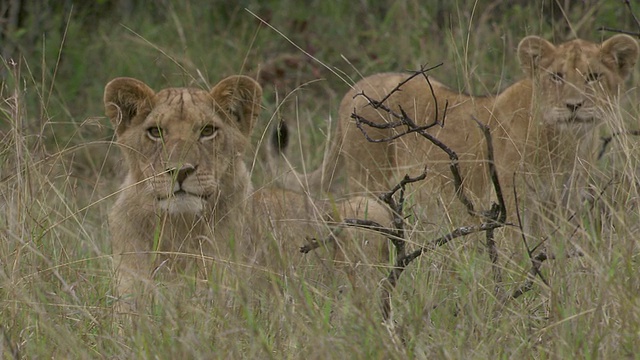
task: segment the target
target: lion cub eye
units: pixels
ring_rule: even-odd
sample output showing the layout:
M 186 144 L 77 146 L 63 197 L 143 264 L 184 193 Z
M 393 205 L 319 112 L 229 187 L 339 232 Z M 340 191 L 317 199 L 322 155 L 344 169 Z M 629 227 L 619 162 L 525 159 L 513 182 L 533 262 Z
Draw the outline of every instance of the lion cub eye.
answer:
M 585 79 L 587 83 L 591 83 L 594 82 L 599 81 L 602 75 L 601 73 L 589 73 Z
M 151 127 L 147 129 L 147 134 L 149 138 L 155 141 L 161 140 L 163 137 L 163 132 L 164 132 L 162 128 L 155 126 L 156 127 Z
M 203 139 L 208 139 L 212 138 L 217 134 L 218 128 L 218 127 L 211 125 L 206 125 L 201 129 L 200 134 L 200 138 Z
M 551 80 L 555 82 L 560 83 L 562 82 L 564 78 L 564 74 L 560 72 L 554 72 L 556 73 L 551 73 Z

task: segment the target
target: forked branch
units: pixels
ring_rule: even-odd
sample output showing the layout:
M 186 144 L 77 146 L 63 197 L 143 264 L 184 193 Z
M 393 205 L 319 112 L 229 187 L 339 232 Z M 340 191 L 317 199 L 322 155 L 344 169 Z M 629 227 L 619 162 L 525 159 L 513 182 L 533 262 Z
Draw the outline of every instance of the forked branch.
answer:
M 640 21 L 633 11 L 630 0 L 623 0 L 623 2 L 627 8 L 628 12 L 630 13 L 634 20 L 635 24 L 639 31 L 634 31 L 636 32 L 620 29 L 618 29 L 602 26 L 597 30 L 606 31 L 624 34 L 630 35 L 635 37 L 640 38 Z
M 370 106 L 385 112 L 396 121 L 378 123 L 365 118 L 357 114 L 355 110 L 352 116 L 357 126 L 368 140 L 375 143 L 388 142 L 411 133 L 417 133 L 446 153 L 450 160 L 449 168 L 454 180 L 455 194 L 472 216 L 480 216 L 483 220 L 481 225 L 460 227 L 448 234 L 429 243 L 408 254 L 404 255 L 404 232 L 398 231 L 399 236 L 394 244 L 399 253 L 394 267 L 386 279 L 382 297 L 382 310 L 384 319 L 389 320 L 391 313 L 391 294 L 396 285 L 399 278 L 409 264 L 424 253 L 443 245 L 456 238 L 482 231 L 486 232 L 487 242 L 496 282 L 496 293 L 501 280 L 500 269 L 498 265 L 498 252 L 493 236 L 493 230 L 503 226 L 506 220 L 506 207 L 495 165 L 493 145 L 490 130 L 486 125 L 482 124 L 474 118 L 484 135 L 487 143 L 487 158 L 490 177 L 498 199 L 498 204 L 492 204 L 487 212 L 477 213 L 474 205 L 466 193 L 459 165 L 459 159 L 455 151 L 429 133 L 429 129 L 437 125 L 444 126 L 448 103 L 445 103 L 444 114 L 439 118 L 437 102 L 437 98 L 425 69 L 423 66 L 421 69 L 399 84 L 386 96 L 382 100 L 378 101 L 362 93 L 355 95 L 364 97 Z M 400 105 L 396 111 L 385 104 L 392 94 L 400 90 L 403 85 L 420 74 L 424 77 L 430 88 L 434 101 L 436 110 L 433 119 L 429 123 L 419 126 Z M 401 182 L 390 192 L 381 197 L 394 211 L 399 219 L 403 219 L 404 188 L 406 183 Z M 405 128 L 396 134 L 378 139 L 371 138 L 368 133 L 368 128 L 383 129 Z M 399 201 L 394 201 L 394 194 L 401 188 Z

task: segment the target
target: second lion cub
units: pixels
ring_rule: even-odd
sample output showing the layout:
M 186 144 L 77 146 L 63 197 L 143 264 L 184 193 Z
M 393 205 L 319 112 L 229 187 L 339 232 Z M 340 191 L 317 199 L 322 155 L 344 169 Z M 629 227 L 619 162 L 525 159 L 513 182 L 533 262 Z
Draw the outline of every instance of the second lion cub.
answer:
M 616 113 L 617 99 L 638 58 L 639 48 L 636 40 L 626 35 L 615 35 L 599 44 L 577 39 L 556 45 L 537 36 L 528 36 L 519 43 L 517 57 L 525 77 L 494 97 L 475 97 L 456 92 L 432 80 L 434 95 L 423 77 L 415 77 L 387 99 L 384 105 L 399 114 L 401 109 L 420 126 L 433 122 L 435 112 L 443 115 L 445 101 L 449 104 L 444 126 L 434 126 L 427 131 L 457 153 L 466 187 L 476 197 L 484 200 L 493 194 L 486 168 L 485 140 L 472 117 L 491 127 L 495 149 L 495 160 L 504 192 L 508 196 L 509 219 L 514 221 L 513 187 L 517 185 L 521 194 L 529 188 L 536 202 L 570 206 L 572 196 L 565 190 L 574 188 L 581 178 L 582 164 L 590 161 L 597 145 L 598 128 Z M 407 173 L 414 175 L 421 172 L 425 165 L 430 169 L 428 179 L 416 193 L 419 203 L 439 206 L 430 208 L 440 214 L 459 204 L 454 195 L 448 155 L 417 134 L 410 134 L 388 142 L 374 143 L 368 141 L 350 118 L 352 113 L 375 123 L 382 124 L 397 121 L 385 111 L 374 109 L 359 92 L 379 101 L 409 76 L 401 73 L 382 73 L 361 79 L 344 97 L 339 108 L 339 118 L 328 154 L 320 168 L 308 174 L 288 173 L 283 181 L 288 188 L 310 187 L 316 191 L 328 190 L 339 173 L 344 172 L 347 179 L 347 193 L 386 191 Z M 376 129 L 364 127 L 373 139 L 391 138 L 406 128 Z M 437 98 L 438 110 L 432 96 Z

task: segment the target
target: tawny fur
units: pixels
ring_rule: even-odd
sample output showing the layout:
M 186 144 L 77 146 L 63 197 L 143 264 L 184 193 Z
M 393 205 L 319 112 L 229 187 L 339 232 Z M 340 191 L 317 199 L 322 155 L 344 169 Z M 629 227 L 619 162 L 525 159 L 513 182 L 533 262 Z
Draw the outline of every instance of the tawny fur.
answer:
M 316 237 L 328 235 L 326 221 L 331 217 L 368 218 L 387 226 L 392 221 L 387 207 L 367 198 L 356 197 L 337 204 L 312 200 L 301 194 L 274 188 L 253 190 L 244 160 L 250 134 L 259 112 L 262 90 L 254 80 L 241 76 L 232 76 L 221 81 L 211 91 L 189 88 L 169 88 L 156 93 L 138 79 L 116 78 L 106 85 L 104 100 L 107 115 L 114 125 L 118 143 L 123 151 L 128 172 L 117 199 L 109 215 L 109 222 L 119 295 L 123 297 L 146 292 L 145 286 L 157 272 L 186 273 L 205 279 L 214 263 L 234 262 L 250 266 L 273 266 L 270 271 L 283 271 L 304 257 L 298 250 L 305 236 Z M 350 261 L 360 254 L 344 251 L 344 243 L 337 241 L 330 260 Z M 386 244 L 383 236 L 381 241 L 372 241 L 368 247 L 385 257 Z
M 427 131 L 459 154 L 466 187 L 474 198 L 485 199 L 493 193 L 486 168 L 486 142 L 472 116 L 491 128 L 495 151 L 496 163 L 505 194 L 509 199 L 509 216 L 513 221 L 513 186 L 530 181 L 543 185 L 531 192 L 559 192 L 577 181 L 576 172 L 580 162 L 590 161 L 597 144 L 598 126 L 612 116 L 624 81 L 633 69 L 639 53 L 637 41 L 627 35 L 616 35 L 600 44 L 577 39 L 556 45 L 536 36 L 525 37 L 520 43 L 516 54 L 526 76 L 495 97 L 475 97 L 458 93 L 431 79 L 438 104 L 438 115 L 443 116 L 445 101 L 449 104 L 444 127 L 435 127 Z M 308 174 L 289 172 L 283 180 L 286 187 L 292 189 L 309 187 L 315 192 L 335 190 L 334 179 L 344 171 L 347 179 L 347 193 L 385 192 L 406 174 L 417 175 L 427 166 L 429 171 L 428 179 L 416 192 L 418 202 L 434 201 L 445 207 L 460 206 L 454 195 L 448 156 L 419 135 L 413 134 L 385 143 L 369 143 L 350 117 L 353 112 L 366 119 L 378 123 L 397 121 L 382 110 L 375 110 L 359 93 L 363 92 L 372 99 L 381 100 L 409 75 L 396 73 L 384 73 L 370 76 L 356 83 L 341 101 L 337 126 L 328 154 L 320 168 Z M 404 85 L 386 101 L 385 105 L 400 114 L 400 107 L 420 126 L 434 121 L 435 107 L 433 96 L 425 79 L 420 75 Z M 402 127 L 395 130 L 378 130 L 365 127 L 369 136 L 375 139 L 390 137 L 407 128 Z M 536 194 L 539 199 L 552 195 Z

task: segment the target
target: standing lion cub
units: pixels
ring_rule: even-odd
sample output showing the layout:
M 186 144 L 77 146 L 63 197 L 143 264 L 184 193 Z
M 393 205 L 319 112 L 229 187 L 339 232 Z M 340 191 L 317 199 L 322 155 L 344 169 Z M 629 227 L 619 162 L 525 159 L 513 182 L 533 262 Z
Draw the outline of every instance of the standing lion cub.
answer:
M 433 80 L 433 94 L 426 80 L 421 76 L 415 77 L 390 96 L 384 104 L 398 114 L 401 108 L 419 126 L 433 122 L 436 112 L 441 118 L 448 103 L 444 125 L 431 127 L 428 132 L 455 151 L 459 157 L 464 183 L 471 195 L 485 203 L 492 190 L 486 166 L 486 142 L 473 117 L 490 127 L 495 149 L 495 160 L 504 194 L 508 197 L 509 219 L 514 220 L 513 187 L 519 184 L 520 195 L 529 192 L 537 202 L 568 206 L 575 200 L 567 189 L 575 188 L 584 179 L 597 142 L 598 128 L 616 113 L 617 99 L 625 80 L 632 71 L 638 58 L 639 48 L 635 39 L 626 35 L 617 35 L 599 44 L 578 39 L 555 45 L 539 37 L 529 35 L 518 44 L 517 57 L 525 77 L 494 97 L 475 97 L 456 92 Z M 350 118 L 352 113 L 373 122 L 381 124 L 398 121 L 387 113 L 372 107 L 361 93 L 380 101 L 409 76 L 401 73 L 382 73 L 361 79 L 344 97 L 339 108 L 339 118 L 328 155 L 320 168 L 308 174 L 287 173 L 284 179 L 286 188 L 309 187 L 317 191 L 331 189 L 335 178 L 343 169 L 346 174 L 348 192 L 385 192 L 406 174 L 418 175 L 426 165 L 429 171 L 428 178 L 416 192 L 418 204 L 439 204 L 430 208 L 433 214 L 441 214 L 453 207 L 461 207 L 454 195 L 448 155 L 415 132 L 387 142 L 370 143 Z M 363 125 L 367 134 L 373 139 L 392 138 L 406 128 L 374 129 Z
M 316 237 L 329 234 L 321 221 L 343 217 L 368 218 L 384 225 L 390 224 L 390 214 L 386 207 L 362 197 L 354 198 L 337 204 L 313 201 L 302 195 L 278 189 L 253 190 L 244 158 L 250 134 L 260 110 L 262 91 L 257 82 L 245 76 L 231 76 L 221 81 L 209 91 L 191 88 L 169 88 L 156 93 L 141 81 L 130 78 L 116 78 L 106 85 L 104 99 L 106 113 L 113 125 L 128 171 L 116 202 L 109 215 L 109 220 L 119 296 L 145 293 L 145 284 L 159 272 L 184 273 L 206 278 L 213 266 L 234 262 L 252 266 L 273 266 L 270 271 L 285 271 L 304 260 L 298 250 L 305 236 Z M 330 259 L 350 260 L 369 251 L 383 256 L 387 246 L 384 239 L 362 242 L 363 246 L 350 253 L 348 241 L 355 240 L 350 229 L 334 245 L 334 251 Z

